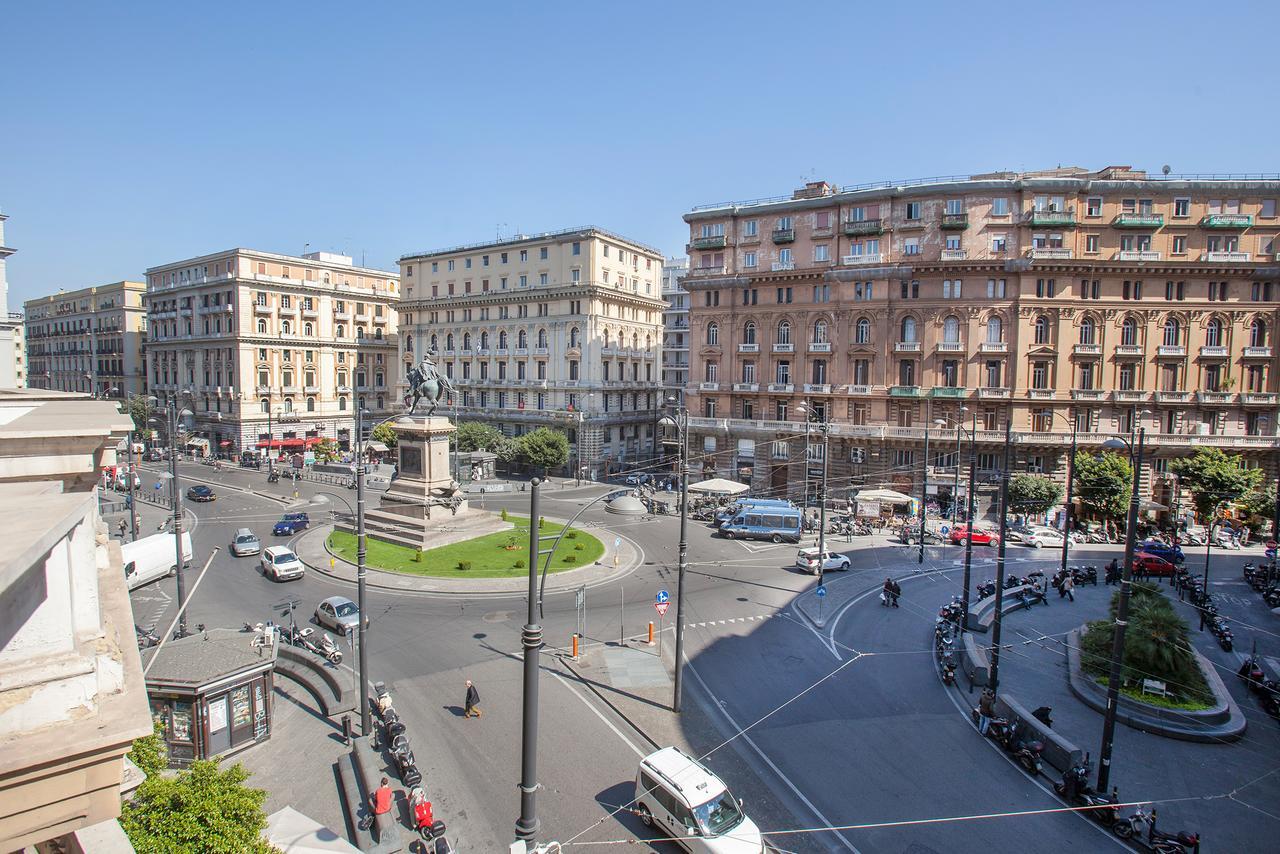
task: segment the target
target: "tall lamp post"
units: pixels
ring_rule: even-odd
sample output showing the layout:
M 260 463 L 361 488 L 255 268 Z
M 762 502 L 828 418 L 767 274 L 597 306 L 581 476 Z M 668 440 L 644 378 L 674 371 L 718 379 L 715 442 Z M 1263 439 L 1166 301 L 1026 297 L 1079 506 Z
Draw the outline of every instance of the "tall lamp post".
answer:
M 678 547 L 678 568 L 675 628 L 674 673 L 672 711 L 678 714 L 681 710 L 682 690 L 682 669 L 684 634 L 684 586 L 687 568 L 688 474 L 688 411 L 685 406 L 676 402 L 675 398 L 668 398 L 669 413 L 658 420 L 659 427 L 670 427 L 677 432 L 680 479 L 680 521 Z
M 1065 574 L 1067 570 L 1068 552 L 1071 535 L 1073 500 L 1074 476 L 1077 453 L 1077 440 L 1078 422 L 1073 411 L 1071 418 L 1071 442 L 1068 458 L 1064 507 L 1063 542 L 1061 552 L 1060 571 Z
M 797 409 L 805 414 L 807 431 L 809 423 L 816 423 L 823 438 L 822 471 L 818 498 L 819 504 L 819 521 L 818 544 L 819 555 L 818 584 L 822 584 L 826 551 L 825 546 L 826 520 L 826 501 L 828 482 L 829 439 L 830 425 L 826 407 L 819 409 L 810 404 L 800 404 Z M 808 444 L 806 450 L 806 485 L 808 481 Z
M 925 552 L 925 534 L 927 515 L 926 511 L 928 487 L 929 449 L 929 425 L 927 422 L 924 429 L 924 457 L 922 469 L 922 483 L 919 516 L 920 531 L 919 536 L 918 564 L 923 564 Z M 939 418 L 934 420 L 934 424 L 940 427 L 945 426 L 945 420 Z
M 180 419 L 195 417 L 189 409 L 183 408 L 179 409 L 176 394 L 168 398 L 166 406 L 170 451 L 170 471 L 167 476 L 170 481 L 170 492 L 175 550 L 175 570 L 179 617 L 177 633 L 179 637 L 186 637 L 186 591 L 184 567 L 182 500 L 182 496 L 178 474 L 178 457 L 177 452 L 178 426 Z M 151 396 L 152 405 L 158 405 L 158 400 Z
M 990 671 L 990 687 L 993 692 L 998 692 L 1000 654 L 1001 648 L 1002 614 L 1006 559 L 1008 496 L 1008 489 L 1011 471 L 1012 449 L 1011 421 L 1012 411 L 1006 415 L 1003 468 L 1000 487 L 999 510 L 1000 519 L 999 538 L 997 546 L 997 569 Z
M 961 634 L 967 629 L 970 598 L 971 573 L 973 542 L 973 534 L 976 512 L 976 470 L 977 466 L 976 447 L 977 415 L 975 410 L 970 431 L 970 443 L 968 467 L 968 482 L 966 500 L 966 531 L 962 597 Z
M 954 463 L 954 482 L 952 496 L 951 516 L 952 528 L 954 528 L 958 521 L 959 503 L 960 461 L 961 445 L 961 436 L 964 414 L 968 411 L 968 407 L 961 406 L 956 419 L 956 451 Z
M 1131 591 L 1132 564 L 1135 550 L 1136 530 L 1139 502 L 1140 474 L 1143 458 L 1145 439 L 1145 427 L 1140 427 L 1137 432 L 1136 448 L 1123 438 L 1113 437 L 1103 442 L 1102 447 L 1111 450 L 1128 449 L 1133 452 L 1133 469 L 1131 495 L 1127 516 L 1125 547 L 1116 619 L 1114 629 L 1105 715 L 1098 773 L 1097 791 L 1104 794 L 1108 789 L 1122 665 Z

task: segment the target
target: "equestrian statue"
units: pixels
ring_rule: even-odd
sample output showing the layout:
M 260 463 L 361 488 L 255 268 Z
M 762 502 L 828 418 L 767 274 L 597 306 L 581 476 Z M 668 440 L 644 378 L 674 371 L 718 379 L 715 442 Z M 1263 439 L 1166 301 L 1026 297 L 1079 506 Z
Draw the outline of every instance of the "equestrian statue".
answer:
M 427 400 L 431 405 L 425 415 L 431 416 L 443 397 L 457 394 L 447 376 L 434 362 L 436 350 L 427 350 L 419 364 L 408 371 L 407 378 L 409 390 L 404 402 L 409 407 L 408 414 L 416 414 L 416 407 L 420 400 Z

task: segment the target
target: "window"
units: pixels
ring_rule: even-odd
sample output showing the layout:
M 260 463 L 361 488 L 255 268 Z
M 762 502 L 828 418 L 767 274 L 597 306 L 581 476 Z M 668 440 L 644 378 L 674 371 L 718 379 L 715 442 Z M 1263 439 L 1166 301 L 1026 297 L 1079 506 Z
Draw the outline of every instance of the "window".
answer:
M 713 322 L 708 324 L 706 331 L 706 344 L 710 346 L 718 346 L 719 344 L 718 324 Z
M 1006 297 L 1006 292 L 1007 280 L 1003 279 L 989 279 L 987 285 L 987 298 L 993 298 L 1002 299 Z
M 943 341 L 947 343 L 959 343 L 960 339 L 960 326 L 958 318 L 954 316 L 949 316 L 944 320 L 943 329 Z
M 752 384 L 756 383 L 756 362 L 744 362 L 742 366 L 742 382 Z
M 758 266 L 757 253 L 753 251 L 744 252 L 743 261 L 744 267 L 749 268 L 754 268 Z
M 920 220 L 921 218 L 922 204 L 919 202 L 907 202 L 905 205 L 905 219 L 909 221 Z
M 260 334 L 267 334 L 267 322 L 263 319 L 259 319 L 257 322 L 257 332 Z
M 1179 282 L 1167 281 L 1165 299 L 1168 301 L 1183 300 L 1185 293 L 1185 282 Z
M 785 385 L 791 383 L 790 366 L 790 361 L 783 360 L 776 363 L 775 368 L 775 383 Z
M 948 199 L 945 203 L 945 213 L 949 215 L 958 215 L 964 213 L 963 200 L 957 199 Z
M 1086 202 L 1086 216 L 1091 217 L 1100 217 L 1102 213 L 1102 203 L 1103 201 L 1101 197 L 1089 197 Z
M 862 317 L 857 320 L 855 327 L 855 343 L 860 344 L 866 344 L 870 343 L 870 321 L 867 317 Z
M 826 262 L 830 260 L 830 247 L 825 244 L 819 244 L 814 247 L 814 262 Z
M 917 330 L 915 318 L 907 317 L 902 320 L 900 327 L 900 341 L 906 343 L 917 342 Z
M 1164 346 L 1176 346 L 1180 344 L 1180 324 L 1176 319 L 1170 318 L 1164 323 L 1163 340 Z
M 1095 388 L 1095 377 L 1096 371 L 1094 362 L 1084 362 L 1079 365 L 1079 383 L 1076 387 L 1080 389 L 1090 390 Z
M 1265 321 L 1256 318 L 1251 324 L 1250 329 L 1250 346 L 1257 347 L 1265 347 L 1267 344 L 1267 329 Z
M 818 319 L 813 326 L 813 334 L 812 343 L 819 344 L 824 344 L 829 343 L 828 334 L 828 326 L 826 320 Z
M 1048 388 L 1049 369 L 1049 363 L 1045 361 L 1036 361 L 1032 363 L 1032 388 L 1037 389 L 1044 389 Z
M 754 321 L 748 321 L 745 325 L 743 331 L 743 343 L 749 345 L 753 345 L 757 343 L 756 338 L 756 332 L 757 328 Z
M 1085 241 L 1085 251 L 1088 253 L 1099 253 L 1099 235 L 1091 234 L 1086 236 Z
M 853 383 L 859 385 L 869 385 L 869 365 L 870 363 L 868 359 L 856 359 L 853 364 Z
M 830 285 L 827 284 L 813 286 L 813 302 L 818 303 L 823 303 L 830 302 Z
M 1034 323 L 1034 343 L 1039 344 L 1046 344 L 1050 343 L 1050 330 L 1048 318 L 1042 315 L 1037 317 Z
M 1096 325 L 1092 318 L 1085 318 L 1081 321 L 1079 332 L 1079 343 L 1083 345 L 1092 345 L 1096 344 Z
M 1007 251 L 1007 235 L 1003 233 L 993 233 L 991 236 L 991 251 L 994 253 L 1003 253 Z
M 793 222 L 791 216 L 784 216 L 778 218 L 775 228 L 776 231 L 788 231 L 793 229 Z
M 1127 318 L 1122 322 L 1121 333 L 1121 344 L 1125 346 L 1137 346 L 1137 322 L 1132 318 Z
M 718 382 L 718 362 L 710 361 L 704 364 L 704 378 L 706 382 L 713 383 Z
M 988 360 L 985 365 L 985 371 L 986 387 L 991 388 L 1001 388 L 1002 361 L 996 360 Z
M 757 237 L 759 225 L 758 220 L 748 220 L 743 223 L 743 233 L 744 237 Z
M 1222 337 L 1223 326 L 1221 320 L 1217 318 L 1212 318 L 1206 326 L 1205 337 L 1205 346 L 1214 347 L 1222 346 L 1223 336 Z
M 1037 279 L 1036 288 L 1036 297 L 1046 297 L 1050 298 L 1054 297 L 1056 289 L 1056 280 L 1052 279 Z
M 1118 383 L 1119 389 L 1129 391 L 1135 389 L 1136 373 L 1136 368 L 1133 363 L 1129 362 L 1120 364 L 1118 371 Z
M 1185 218 L 1190 216 L 1190 198 L 1175 198 L 1174 205 L 1173 217 L 1178 218 Z
M 776 289 L 776 302 L 779 304 L 792 303 L 792 287 L 780 287 Z
M 815 219 L 815 229 L 821 230 L 831 228 L 831 213 L 828 211 L 821 211 L 816 214 Z
M 1204 372 L 1204 385 L 1208 391 L 1220 391 L 1222 382 L 1222 366 L 1217 364 L 1205 365 Z
M 539 251 L 539 256 L 540 260 L 548 260 L 548 247 L 541 247 Z
M 790 321 L 779 321 L 777 328 L 777 338 L 776 343 L 786 345 L 791 344 L 791 326 Z
M 1100 298 L 1100 280 L 1095 280 L 1081 279 L 1080 298 L 1086 300 L 1091 298 L 1096 300 Z
M 811 363 L 811 383 L 815 385 L 825 385 L 827 382 L 827 360 L 817 359 Z
M 1142 296 L 1142 283 L 1140 280 L 1132 281 L 1125 280 L 1122 286 L 1122 298 L 1126 300 L 1141 300 Z
M 1261 203 L 1259 217 L 1269 219 L 1277 217 L 1277 199 L 1264 199 Z
M 986 341 L 989 343 L 999 343 L 1003 341 L 1003 329 L 1001 317 L 993 316 L 988 319 L 986 326 Z
M 962 280 L 943 280 L 943 299 L 960 299 L 962 290 Z
M 996 217 L 1001 217 L 1009 215 L 1010 208 L 1008 198 L 1002 197 L 997 197 L 992 199 L 991 212 L 991 216 Z
M 909 256 L 920 255 L 920 238 L 906 238 L 903 242 L 903 254 Z
M 900 360 L 898 376 L 900 386 L 912 386 L 916 385 L 915 379 L 916 365 L 915 360 L 906 359 Z
M 1176 235 L 1171 238 L 1171 254 L 1176 255 L 1186 254 L 1186 237 L 1183 235 Z
M 942 383 L 944 387 L 953 388 L 958 387 L 958 360 L 951 359 L 942 361 Z

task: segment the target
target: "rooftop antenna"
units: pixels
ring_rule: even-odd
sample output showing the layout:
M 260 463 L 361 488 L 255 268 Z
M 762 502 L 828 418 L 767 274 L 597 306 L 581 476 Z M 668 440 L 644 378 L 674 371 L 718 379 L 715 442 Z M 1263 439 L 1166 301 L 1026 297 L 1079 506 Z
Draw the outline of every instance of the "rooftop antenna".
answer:
M 304 245 L 304 251 L 303 253 L 304 257 L 308 254 L 309 250 L 309 242 L 305 242 Z

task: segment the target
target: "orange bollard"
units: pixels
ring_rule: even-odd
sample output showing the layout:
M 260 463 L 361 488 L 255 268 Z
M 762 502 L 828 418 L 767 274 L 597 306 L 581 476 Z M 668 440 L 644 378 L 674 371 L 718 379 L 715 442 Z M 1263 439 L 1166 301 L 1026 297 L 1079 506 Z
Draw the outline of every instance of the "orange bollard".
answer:
M 648 623 L 648 645 L 653 646 L 655 642 L 654 637 L 654 624 L 651 620 Z
M 572 634 L 572 657 L 576 660 L 579 655 L 579 637 L 577 633 Z

